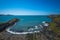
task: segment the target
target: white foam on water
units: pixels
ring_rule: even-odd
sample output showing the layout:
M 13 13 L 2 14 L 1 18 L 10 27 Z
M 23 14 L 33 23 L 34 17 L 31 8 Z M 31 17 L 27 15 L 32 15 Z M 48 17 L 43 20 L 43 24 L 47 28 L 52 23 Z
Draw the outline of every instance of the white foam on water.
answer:
M 40 32 L 40 31 L 28 32 L 16 32 L 10 31 L 10 28 L 6 29 L 6 31 L 12 34 L 24 34 L 35 33 Z

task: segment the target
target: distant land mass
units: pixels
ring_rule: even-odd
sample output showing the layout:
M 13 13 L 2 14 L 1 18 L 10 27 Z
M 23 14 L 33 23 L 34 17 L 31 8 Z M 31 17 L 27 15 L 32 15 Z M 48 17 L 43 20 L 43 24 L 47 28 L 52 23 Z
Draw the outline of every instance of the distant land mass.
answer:
M 14 16 L 10 14 L 0 14 L 0 16 L 6 16 L 4 15 L 9 16 Z

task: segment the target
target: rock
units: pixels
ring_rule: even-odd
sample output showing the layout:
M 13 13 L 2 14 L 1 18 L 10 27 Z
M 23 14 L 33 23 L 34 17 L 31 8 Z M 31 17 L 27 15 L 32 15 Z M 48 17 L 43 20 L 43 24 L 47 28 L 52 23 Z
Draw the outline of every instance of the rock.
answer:
M 17 21 L 18 23 L 19 19 L 15 18 L 11 20 L 10 20 L 7 22 L 0 24 L 0 32 L 2 32 L 7 28 L 13 26 Z

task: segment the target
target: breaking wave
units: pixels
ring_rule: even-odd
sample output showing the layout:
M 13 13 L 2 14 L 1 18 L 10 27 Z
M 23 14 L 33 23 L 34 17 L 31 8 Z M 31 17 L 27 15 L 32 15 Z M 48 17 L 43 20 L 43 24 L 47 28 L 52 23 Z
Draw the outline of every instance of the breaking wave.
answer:
M 28 32 L 15 32 L 10 30 L 10 28 L 9 28 L 7 29 L 6 30 L 6 31 L 12 34 L 28 34 L 40 32 L 40 31 Z

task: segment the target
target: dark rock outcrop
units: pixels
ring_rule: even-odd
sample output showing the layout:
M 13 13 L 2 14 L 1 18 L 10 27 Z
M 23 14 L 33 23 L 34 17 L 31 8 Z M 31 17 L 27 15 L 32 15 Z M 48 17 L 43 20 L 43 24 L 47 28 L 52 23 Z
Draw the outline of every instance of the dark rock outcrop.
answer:
M 7 28 L 12 26 L 17 22 L 20 20 L 15 18 L 13 19 L 8 21 L 8 22 L 0 24 L 0 32 L 2 32 Z

